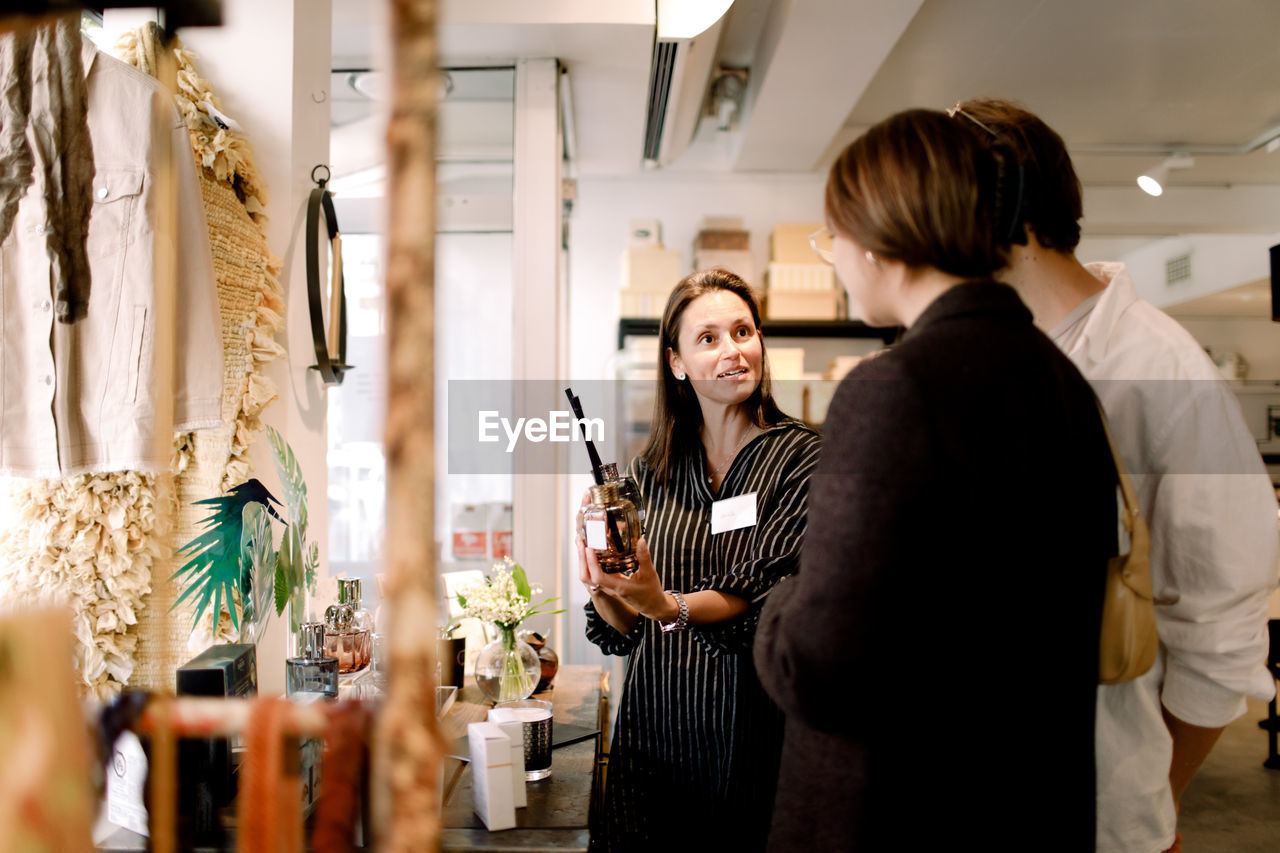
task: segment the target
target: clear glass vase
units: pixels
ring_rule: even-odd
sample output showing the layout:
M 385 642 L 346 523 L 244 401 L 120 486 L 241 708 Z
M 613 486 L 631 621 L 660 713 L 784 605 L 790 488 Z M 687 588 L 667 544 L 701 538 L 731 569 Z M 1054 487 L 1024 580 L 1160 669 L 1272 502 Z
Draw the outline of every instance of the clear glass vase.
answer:
M 524 699 L 533 693 L 540 679 L 541 665 L 538 654 L 530 645 L 517 639 L 514 627 L 497 626 L 501 635 L 498 639 L 486 645 L 479 651 L 475 663 L 475 680 L 477 685 L 488 698 L 496 703 Z

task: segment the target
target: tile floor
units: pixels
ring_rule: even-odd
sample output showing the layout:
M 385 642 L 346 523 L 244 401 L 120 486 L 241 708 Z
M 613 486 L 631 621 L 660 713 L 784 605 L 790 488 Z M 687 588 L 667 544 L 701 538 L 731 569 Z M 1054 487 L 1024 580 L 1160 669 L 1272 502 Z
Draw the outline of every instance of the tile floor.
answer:
M 1268 770 L 1261 765 L 1267 754 L 1267 733 L 1256 725 L 1266 714 L 1266 703 L 1249 699 L 1248 713 L 1229 726 L 1183 796 L 1179 823 L 1185 853 L 1280 853 L 1280 770 Z

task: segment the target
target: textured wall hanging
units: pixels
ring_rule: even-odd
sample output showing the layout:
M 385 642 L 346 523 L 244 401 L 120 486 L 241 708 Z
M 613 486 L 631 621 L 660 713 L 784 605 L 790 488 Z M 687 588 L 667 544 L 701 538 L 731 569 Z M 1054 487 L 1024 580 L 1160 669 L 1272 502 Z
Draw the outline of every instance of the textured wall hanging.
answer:
M 273 336 L 283 327 L 284 305 L 280 261 L 271 254 L 264 234 L 266 189 L 253 162 L 251 147 L 220 111 L 208 83 L 195 72 L 191 54 L 175 41 L 172 52 L 177 64 L 177 104 L 186 123 L 200 176 L 217 282 L 225 369 L 220 428 L 176 435 L 171 475 L 126 471 L 48 480 L 10 480 L 6 497 L 11 522 L 0 529 L 0 557 L 6 601 L 15 606 L 55 601 L 70 605 L 74 613 L 77 664 L 83 694 L 106 698 L 127 685 L 171 690 L 176 667 L 214 640 L 209 631 L 190 633 L 190 613 L 167 614 L 179 591 L 169 579 L 175 543 L 190 539 L 199 515 L 193 501 L 223 494 L 228 487 L 249 478 L 248 446 L 262 426 L 258 415 L 277 394 L 273 383 L 261 373 L 264 364 L 285 354 Z M 160 31 L 150 25 L 124 35 L 115 49 L 118 58 L 156 77 Z
M 219 496 L 250 477 L 249 445 L 261 428 L 260 413 L 277 395 L 275 384 L 261 372 L 264 364 L 285 354 L 273 336 L 283 328 L 284 294 L 279 279 L 282 264 L 268 249 L 265 231 L 267 192 L 246 139 L 223 113 L 209 83 L 196 72 L 192 54 L 175 39 L 171 50 L 177 62 L 177 103 L 187 125 L 195 158 L 201 168 L 201 183 L 216 275 L 224 352 L 223 426 L 176 437 L 173 469 L 177 516 L 167 550 L 193 537 L 201 514 L 193 505 L 196 500 Z M 222 620 L 217 637 L 211 635 L 212 618 L 207 616 L 205 630 L 190 631 L 190 608 L 181 608 L 168 619 L 165 615 L 181 591 L 166 575 L 152 578 L 153 593 L 139 623 L 138 670 L 132 685 L 151 688 L 171 686 L 175 667 L 214 641 L 234 641 L 229 620 Z M 123 35 L 114 49 L 118 58 L 155 76 L 160 34 L 153 23 Z

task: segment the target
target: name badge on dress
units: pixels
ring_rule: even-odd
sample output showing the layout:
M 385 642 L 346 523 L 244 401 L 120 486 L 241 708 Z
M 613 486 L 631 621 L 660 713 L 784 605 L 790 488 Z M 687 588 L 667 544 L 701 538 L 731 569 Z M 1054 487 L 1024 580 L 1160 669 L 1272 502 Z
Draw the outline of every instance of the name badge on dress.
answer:
M 713 535 L 742 528 L 754 526 L 757 522 L 757 492 L 751 492 L 746 494 L 712 502 L 711 532 Z

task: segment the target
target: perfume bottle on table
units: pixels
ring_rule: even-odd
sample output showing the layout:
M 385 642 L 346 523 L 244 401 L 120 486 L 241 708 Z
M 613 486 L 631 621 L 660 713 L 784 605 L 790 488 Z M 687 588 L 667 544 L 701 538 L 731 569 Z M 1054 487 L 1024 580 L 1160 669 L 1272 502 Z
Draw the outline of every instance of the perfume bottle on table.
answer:
M 372 633 L 376 631 L 373 615 L 362 606 L 362 579 L 357 577 L 353 578 L 341 577 L 336 579 L 338 590 L 338 603 L 350 606 L 353 611 L 353 624 L 356 630 L 368 631 Z
M 326 652 L 326 637 L 324 623 L 308 622 L 303 624 L 299 632 L 299 656 L 286 659 L 286 695 L 291 698 L 304 699 L 336 699 L 338 695 L 339 660 Z
M 350 605 L 341 603 L 328 606 L 325 612 L 325 652 L 338 660 L 338 674 L 348 674 L 363 670 L 370 663 L 372 647 L 372 630 L 357 627 L 357 613 Z

